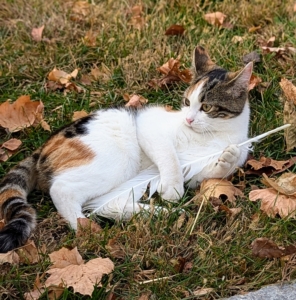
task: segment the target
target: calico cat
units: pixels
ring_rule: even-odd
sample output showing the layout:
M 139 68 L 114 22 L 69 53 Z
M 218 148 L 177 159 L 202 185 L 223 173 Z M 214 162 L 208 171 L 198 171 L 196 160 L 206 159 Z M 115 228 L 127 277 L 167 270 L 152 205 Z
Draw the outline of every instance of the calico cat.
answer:
M 248 148 L 239 148 L 237 144 L 247 139 L 249 119 L 248 86 L 252 70 L 252 62 L 233 74 L 214 64 L 203 47 L 197 46 L 193 55 L 193 71 L 194 77 L 191 84 L 184 94 L 182 110 L 169 112 L 163 106 L 150 106 L 133 112 L 125 108 L 100 110 L 78 120 L 54 134 L 43 146 L 7 173 L 0 185 L 0 219 L 4 218 L 5 225 L 0 234 L 0 252 L 5 252 L 20 246 L 26 242 L 35 227 L 35 211 L 27 202 L 27 195 L 36 187 L 44 191 L 48 191 L 58 211 L 69 223 L 72 228 L 77 229 L 77 218 L 84 217 L 82 207 L 85 202 L 107 193 L 113 188 L 135 176 L 141 171 L 154 163 L 158 168 L 160 175 L 159 191 L 163 199 L 176 202 L 184 194 L 184 180 L 180 165 L 181 160 L 192 158 L 197 154 L 200 156 L 223 150 L 223 154 L 218 158 L 213 159 L 206 165 L 202 166 L 202 171 L 194 176 L 188 185 L 192 187 L 206 178 L 222 178 L 232 173 L 237 166 L 241 166 L 246 160 Z M 120 218 L 143 209 L 149 209 L 149 205 L 139 206 L 133 202 L 118 209 L 115 213 Z

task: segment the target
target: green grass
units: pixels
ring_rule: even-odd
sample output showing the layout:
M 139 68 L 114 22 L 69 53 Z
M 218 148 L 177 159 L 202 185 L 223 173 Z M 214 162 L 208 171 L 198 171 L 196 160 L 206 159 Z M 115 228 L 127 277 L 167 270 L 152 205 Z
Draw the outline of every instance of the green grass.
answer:
M 254 72 L 270 85 L 264 90 L 260 91 L 256 88 L 250 92 L 251 116 L 250 137 L 279 126 L 283 122 L 280 80 L 283 76 L 295 83 L 296 60 L 291 54 L 280 60 L 273 54 L 263 55 L 259 42 L 276 36 L 275 46 L 295 46 L 296 14 L 292 12 L 294 1 L 250 0 L 199 1 L 189 0 L 156 1 L 142 0 L 145 26 L 139 30 L 130 25 L 131 9 L 137 2 L 111 0 L 102 1 L 94 0 L 92 8 L 83 18 L 73 14 L 70 2 L 55 0 L 42 1 L 36 0 L 10 0 L 0 2 L 0 103 L 10 99 L 15 100 L 22 95 L 30 95 L 33 100 L 42 100 L 45 106 L 45 118 L 53 131 L 70 122 L 74 111 L 95 109 L 124 104 L 123 93 L 138 93 L 149 99 L 149 103 L 169 104 L 178 109 L 182 93 L 186 88 L 186 84 L 178 84 L 168 89 L 156 90 L 148 86 L 149 80 L 161 77 L 157 69 L 171 57 L 181 56 L 182 67 L 188 68 L 191 63 L 191 54 L 197 43 L 206 47 L 215 62 L 228 70 L 235 71 L 243 67 L 242 57 L 254 50 L 261 54 L 261 62 L 255 65 Z M 48 254 L 65 246 L 72 248 L 76 246 L 85 260 L 100 256 L 111 258 L 116 265 L 110 284 L 106 278 L 102 287 L 94 290 L 92 299 L 105 299 L 113 292 L 113 299 L 137 299 L 144 294 L 150 295 L 150 299 L 217 299 L 259 288 L 264 285 L 296 278 L 293 261 L 260 259 L 252 256 L 250 246 L 253 240 L 259 237 L 267 237 L 282 246 L 293 244 L 296 237 L 296 225 L 293 219 L 270 218 L 259 211 L 260 203 L 252 203 L 246 198 L 237 201 L 236 206 L 243 209 L 231 222 L 223 212 L 214 212 L 210 204 L 204 205 L 192 235 L 188 235 L 199 207 L 197 202 L 188 202 L 194 195 L 194 191 L 189 191 L 177 207 L 185 209 L 186 216 L 181 226 L 177 227 L 180 215 L 169 207 L 170 215 L 146 216 L 141 213 L 125 224 L 100 221 L 105 230 L 99 235 L 76 238 L 74 233 L 58 215 L 48 195 L 35 191 L 29 198 L 38 212 L 38 227 L 33 238 L 38 247 L 46 246 L 46 253 L 38 264 L 13 266 L 6 264 L 0 266 L 0 299 L 22 299 L 24 293 L 32 289 L 37 274 L 41 275 L 50 264 Z M 50 134 L 39 127 L 31 127 L 18 133 L 8 134 L 2 129 L 0 133 L 0 143 L 12 137 L 19 138 L 24 142 L 20 151 L 0 166 L 1 177 L 18 162 L 44 143 Z M 52 91 L 46 91 L 47 74 L 55 67 L 70 73 L 79 67 L 79 73 L 75 83 L 85 89 L 83 93 Z M 258 159 L 261 154 L 277 159 L 288 158 L 296 154 L 285 152 L 283 133 L 278 133 L 256 145 L 254 154 Z M 100 67 L 103 63 L 110 69 L 111 77 L 106 81 L 99 80 L 86 87 L 80 83 L 81 76 L 88 74 L 94 66 Z M 222 11 L 235 26 L 230 30 L 217 28 L 207 24 L 202 14 L 215 11 Z M 164 32 L 171 24 L 181 24 L 187 29 L 184 36 L 165 36 Z M 45 24 L 43 35 L 52 42 L 34 42 L 31 38 L 31 29 Z M 261 186 L 260 178 L 248 175 L 245 179 L 246 187 L 244 192 L 247 197 L 252 184 Z M 114 238 L 122 251 L 122 257 L 113 257 L 107 243 Z M 96 34 L 96 46 L 86 46 L 83 39 L 90 29 Z M 85 296 L 74 294 L 72 289 L 65 289 L 61 299 L 90 299 Z M 202 287 L 214 289 L 210 295 L 198 297 L 192 292 Z M 162 277 L 170 277 L 164 280 L 143 284 L 139 282 Z M 253 33 L 248 33 L 248 28 L 260 25 L 261 29 Z M 232 43 L 233 36 L 243 36 L 243 42 Z M 255 222 L 254 215 L 259 214 L 259 219 Z M 47 299 L 47 295 L 43 295 L 41 299 Z M 291 273 L 288 277 L 287 268 Z

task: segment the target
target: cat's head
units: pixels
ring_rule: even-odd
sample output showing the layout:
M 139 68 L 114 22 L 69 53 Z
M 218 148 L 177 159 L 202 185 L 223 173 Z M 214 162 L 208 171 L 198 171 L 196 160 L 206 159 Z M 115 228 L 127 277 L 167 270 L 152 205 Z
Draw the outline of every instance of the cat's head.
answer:
M 198 46 L 194 49 L 192 70 L 194 76 L 191 84 L 185 92 L 183 100 L 183 110 L 185 114 L 185 124 L 191 127 L 195 131 L 201 132 L 210 131 L 223 131 L 228 127 L 234 125 L 240 121 L 239 119 L 244 115 L 244 122 L 248 122 L 249 115 L 248 96 L 248 88 L 253 66 L 252 62 L 248 64 L 241 70 L 237 72 L 229 72 L 215 64 L 210 58 L 204 48 Z

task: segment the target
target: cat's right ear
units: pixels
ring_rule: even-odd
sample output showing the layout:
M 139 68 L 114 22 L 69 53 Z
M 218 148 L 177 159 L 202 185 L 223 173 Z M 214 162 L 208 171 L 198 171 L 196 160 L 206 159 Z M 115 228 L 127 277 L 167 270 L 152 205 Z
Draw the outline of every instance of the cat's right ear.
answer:
M 199 77 L 210 71 L 215 68 L 215 64 L 210 58 L 208 54 L 204 48 L 200 46 L 197 46 L 194 51 L 193 56 L 192 66 L 195 77 Z

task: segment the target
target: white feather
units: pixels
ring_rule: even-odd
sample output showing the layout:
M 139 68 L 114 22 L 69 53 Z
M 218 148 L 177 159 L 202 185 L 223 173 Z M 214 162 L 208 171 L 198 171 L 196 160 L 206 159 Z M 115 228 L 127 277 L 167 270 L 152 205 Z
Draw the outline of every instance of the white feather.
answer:
M 160 178 L 159 172 L 156 166 L 152 164 L 152 166 L 142 171 L 135 177 L 123 183 L 109 192 L 101 196 L 86 202 L 83 208 L 83 212 L 89 212 L 92 214 L 97 214 L 108 217 L 114 216 L 115 219 L 121 211 L 122 213 L 127 203 L 132 203 L 136 205 L 141 198 L 143 196 L 149 185 L 149 199 L 156 192 Z M 190 162 L 181 162 L 181 165 L 185 181 L 190 180 L 194 175 L 198 174 L 207 163 L 207 161 L 212 159 L 221 155 L 223 151 L 221 151 L 202 157 L 198 158 Z M 286 124 L 243 142 L 238 145 L 240 147 L 254 142 L 258 142 L 265 137 L 276 132 L 284 129 L 290 126 L 290 124 Z

